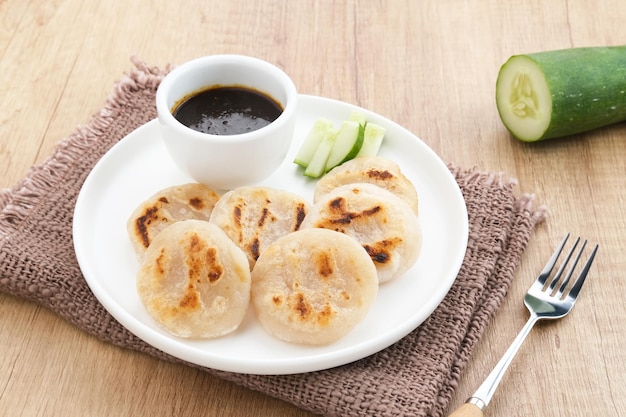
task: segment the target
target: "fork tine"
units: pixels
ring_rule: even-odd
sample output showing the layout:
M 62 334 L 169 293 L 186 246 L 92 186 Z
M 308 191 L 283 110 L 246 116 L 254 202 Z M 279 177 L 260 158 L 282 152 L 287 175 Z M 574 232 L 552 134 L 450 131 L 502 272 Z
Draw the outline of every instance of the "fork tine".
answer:
M 571 234 L 567 233 L 563 240 L 555 250 L 551 257 L 548 261 L 539 275 L 536 281 L 536 285 L 538 285 L 542 289 L 547 279 L 550 275 L 558 259 L 558 258 L 570 235 Z
M 589 270 L 592 264 L 599 247 L 600 246 L 596 244 L 589 258 L 585 264 L 582 270 L 571 289 L 567 296 L 573 303 L 575 302 L 587 276 Z
M 550 283 L 548 288 L 550 293 L 553 291 L 557 283 L 560 279 L 576 248 L 580 240 L 580 237 L 576 239 L 576 240 L 570 249 L 565 259 L 561 264 L 558 271 Z M 569 272 L 564 281 L 565 285 L 567 285 L 575 267 L 580 256 L 580 251 L 578 257 L 570 268 Z
M 579 261 L 585 247 L 586 247 L 587 241 L 586 239 L 581 246 L 580 250 L 578 252 L 574 261 L 570 267 L 567 274 L 555 296 L 558 298 L 561 298 L 574 272 L 574 270 Z M 562 266 L 560 272 L 564 269 L 570 258 L 580 239 L 578 238 L 571 249 L 569 254 L 566 260 Z M 550 287 L 550 291 L 555 287 L 556 281 L 561 277 L 557 275 L 554 280 Z

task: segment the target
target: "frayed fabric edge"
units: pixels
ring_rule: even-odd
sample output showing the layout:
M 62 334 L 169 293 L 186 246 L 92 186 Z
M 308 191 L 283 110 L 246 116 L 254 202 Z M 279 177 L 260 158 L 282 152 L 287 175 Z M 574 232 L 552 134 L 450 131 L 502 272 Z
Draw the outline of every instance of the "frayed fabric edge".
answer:
M 0 236 L 8 236 L 11 231 L 19 229 L 20 225 L 37 205 L 41 199 L 50 193 L 70 172 L 73 165 L 83 152 L 90 148 L 98 138 L 110 125 L 124 105 L 131 97 L 129 93 L 147 87 L 156 89 L 164 76 L 170 69 L 169 65 L 163 71 L 157 67 L 151 67 L 133 55 L 131 61 L 135 67 L 117 82 L 113 91 L 106 100 L 101 110 L 94 114 L 86 126 L 78 126 L 72 134 L 59 142 L 51 156 L 42 163 L 31 167 L 24 179 L 12 187 L 0 189 Z
M 534 224 L 538 224 L 543 222 L 547 219 L 549 215 L 549 211 L 547 205 L 540 205 L 535 208 L 535 198 L 536 198 L 534 194 L 522 194 L 516 201 L 516 208 L 521 211 L 529 213 L 532 219 Z
M 513 188 L 519 185 L 518 179 L 508 176 L 502 172 L 484 172 L 475 167 L 468 169 L 464 169 L 450 162 L 447 166 L 457 182 L 462 177 L 464 182 L 469 184 L 473 184 L 495 185 L 503 187 L 509 187 Z M 532 220 L 534 224 L 539 224 L 546 220 L 549 214 L 548 206 L 543 205 L 535 206 L 536 195 L 527 193 L 516 196 L 515 207 L 516 210 L 526 212 Z
M 458 167 L 456 164 L 451 163 L 448 164 L 448 168 L 457 181 L 461 178 L 463 178 L 464 182 L 470 184 L 474 184 L 495 185 L 503 187 L 505 186 L 510 187 L 517 186 L 518 182 L 516 178 L 510 177 L 502 172 L 487 172 L 481 171 L 476 167 L 468 169 Z

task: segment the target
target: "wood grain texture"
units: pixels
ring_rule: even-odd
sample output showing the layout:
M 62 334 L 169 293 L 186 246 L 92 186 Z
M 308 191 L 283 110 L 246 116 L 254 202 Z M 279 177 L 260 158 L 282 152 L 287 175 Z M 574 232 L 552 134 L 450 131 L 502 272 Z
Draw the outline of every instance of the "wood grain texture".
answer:
M 56 143 L 84 123 L 101 107 L 116 81 L 130 68 L 132 55 L 161 68 L 207 54 L 236 53 L 254 55 L 278 64 L 291 75 L 301 93 L 320 95 L 358 104 L 388 117 L 417 134 L 445 160 L 464 167 L 503 172 L 518 179 L 520 191 L 535 194 L 537 204 L 547 205 L 551 217 L 535 233 L 503 306 L 488 329 L 462 379 L 450 406 L 451 412 L 470 396 L 509 344 L 528 317 L 521 298 L 550 252 L 568 230 L 602 245 L 589 280 L 572 315 L 556 323 L 536 326 L 511 366 L 486 415 L 531 415 L 552 416 L 622 414 L 626 411 L 626 315 L 623 244 L 626 233 L 626 123 L 569 138 L 528 145 L 512 139 L 501 124 L 495 106 L 495 80 L 500 66 L 512 54 L 570 47 L 626 44 L 626 1 L 567 0 L 513 2 L 445 0 L 302 1 L 254 0 L 167 2 L 163 1 L 0 0 L 0 187 L 9 187 L 21 179 L 32 165 L 47 159 Z M 115 415 L 186 416 L 309 416 L 291 405 L 234 385 L 185 366 L 175 365 L 105 344 L 77 330 L 47 310 L 0 293 L 0 416 L 96 416 Z

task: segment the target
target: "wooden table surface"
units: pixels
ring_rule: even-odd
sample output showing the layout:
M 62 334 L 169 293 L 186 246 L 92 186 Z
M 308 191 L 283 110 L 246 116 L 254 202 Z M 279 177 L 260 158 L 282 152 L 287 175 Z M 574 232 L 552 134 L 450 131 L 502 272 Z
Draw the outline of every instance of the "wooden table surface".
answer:
M 461 404 L 480 383 L 528 318 L 521 298 L 550 252 L 567 230 L 601 244 L 599 255 L 575 311 L 568 318 L 534 329 L 500 385 L 486 415 L 533 415 L 537 416 L 620 415 L 626 411 L 626 315 L 623 244 L 626 233 L 626 165 L 626 123 L 565 139 L 527 145 L 511 138 L 501 123 L 494 102 L 496 76 L 501 65 L 513 54 L 571 47 L 626 44 L 626 1 L 534 0 L 511 2 L 498 0 L 356 1 L 211 0 L 178 2 L 169 1 L 1 0 L 0 5 L 0 187 L 8 187 L 20 180 L 31 166 L 46 159 L 58 141 L 86 122 L 102 105 L 118 79 L 132 67 L 130 57 L 134 55 L 152 65 L 177 64 L 199 56 L 220 53 L 238 53 L 258 56 L 283 67 L 292 77 L 301 93 L 330 97 L 362 106 L 400 123 L 425 141 L 445 161 L 489 171 L 501 171 L 519 180 L 519 192 L 536 194 L 536 203 L 548 206 L 550 217 L 533 236 L 507 298 L 477 348 L 452 401 L 451 409 Z M 290 404 L 244 389 L 197 370 L 105 344 L 80 331 L 47 310 L 12 296 L 0 294 L 0 416 L 9 416 L 265 416 L 309 416 Z

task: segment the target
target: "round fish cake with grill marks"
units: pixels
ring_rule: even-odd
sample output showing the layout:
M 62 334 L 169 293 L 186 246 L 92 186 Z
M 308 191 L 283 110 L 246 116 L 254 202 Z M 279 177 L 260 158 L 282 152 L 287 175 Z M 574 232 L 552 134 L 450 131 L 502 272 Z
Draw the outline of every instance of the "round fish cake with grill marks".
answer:
M 361 157 L 350 160 L 334 168 L 317 182 L 314 194 L 314 202 L 319 201 L 325 194 L 342 185 L 353 183 L 370 183 L 376 185 L 389 191 L 406 201 L 410 206 L 416 215 L 418 214 L 418 194 L 413 184 L 402 172 L 399 166 L 391 160 L 376 156 L 370 157 Z
M 216 204 L 209 220 L 220 227 L 244 252 L 249 259 L 250 269 L 254 266 L 257 259 L 272 242 L 286 234 L 299 230 L 301 224 L 311 205 L 303 197 L 287 191 L 267 187 L 255 186 L 248 186 L 234 189 L 224 194 Z
M 208 220 L 215 204 L 220 196 L 213 189 L 198 183 L 190 183 L 166 188 L 156 193 L 136 208 L 127 221 L 127 230 L 137 256 L 140 260 L 152 241 L 166 227 L 178 221 L 190 219 Z
M 357 241 L 344 234 L 324 229 L 304 229 L 285 235 L 271 244 L 259 257 L 252 272 L 251 298 L 259 321 L 269 334 L 288 342 L 310 345 L 321 345 L 333 342 L 348 334 L 367 314 L 376 297 L 378 290 L 377 272 L 367 253 Z
M 213 338 L 227 334 L 235 330 L 243 320 L 247 311 L 250 299 L 251 278 L 246 256 L 217 226 L 203 220 L 185 220 L 174 223 L 158 234 L 148 248 L 141 264 L 136 283 L 138 294 L 149 315 L 160 325 L 173 335 L 186 338 Z
M 422 238 L 421 229 L 417 217 L 406 201 L 385 189 L 369 183 L 355 183 L 340 186 L 320 198 L 313 206 L 302 224 L 302 228 L 324 228 L 347 234 L 360 242 L 370 256 L 377 269 L 380 283 L 396 278 L 411 267 L 418 259 L 421 248 Z

